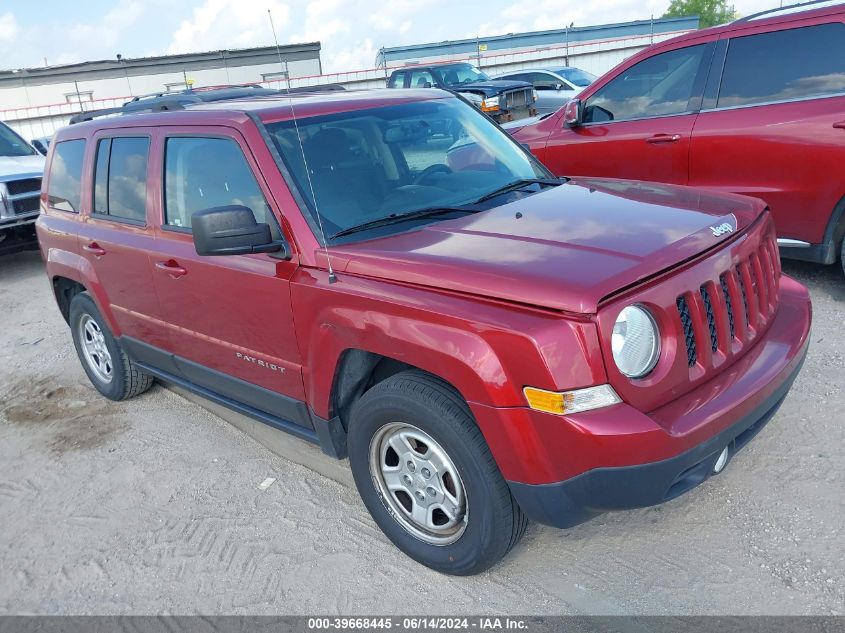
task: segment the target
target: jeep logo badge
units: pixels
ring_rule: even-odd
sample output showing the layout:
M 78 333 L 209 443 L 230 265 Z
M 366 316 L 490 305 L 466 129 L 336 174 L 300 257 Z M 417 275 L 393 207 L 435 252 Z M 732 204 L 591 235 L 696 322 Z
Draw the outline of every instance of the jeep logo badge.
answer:
M 725 222 L 717 226 L 711 226 L 709 227 L 715 237 L 717 237 L 727 233 L 731 233 L 734 231 L 734 227 L 728 222 Z

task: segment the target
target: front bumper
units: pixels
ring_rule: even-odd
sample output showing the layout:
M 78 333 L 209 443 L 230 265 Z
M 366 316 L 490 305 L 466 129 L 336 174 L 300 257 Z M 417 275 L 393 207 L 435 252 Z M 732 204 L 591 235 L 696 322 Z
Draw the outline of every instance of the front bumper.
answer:
M 573 416 L 555 416 L 521 408 L 496 409 L 470 404 L 517 502 L 528 516 L 535 521 L 559 527 L 573 526 L 605 511 L 635 508 L 661 503 L 686 492 L 709 477 L 719 453 L 728 446 L 732 454 L 745 446 L 776 412 L 800 370 L 808 349 L 811 309 L 807 289 L 787 277 L 781 277 L 779 311 L 767 331 L 742 358 L 709 381 L 647 415 L 625 403 Z
M 5 219 L 0 220 L 0 255 L 6 255 L 25 250 L 32 250 L 37 248 L 38 243 L 35 231 L 35 223 L 39 214 L 36 213 L 22 217 Z
M 537 116 L 537 109 L 532 105 L 526 106 L 515 107 L 508 110 L 501 110 L 488 113 L 494 120 L 501 124 L 519 120 L 528 119 Z
M 574 526 L 606 511 L 631 509 L 659 504 L 679 496 L 700 484 L 714 473 L 714 466 L 721 451 L 728 446 L 730 457 L 746 445 L 766 424 L 778 410 L 803 364 L 803 355 L 801 361 L 783 384 L 759 407 L 736 424 L 682 454 L 659 462 L 623 467 L 597 468 L 565 481 L 549 484 L 533 485 L 509 481 L 512 494 L 522 509 L 532 520 L 561 528 Z

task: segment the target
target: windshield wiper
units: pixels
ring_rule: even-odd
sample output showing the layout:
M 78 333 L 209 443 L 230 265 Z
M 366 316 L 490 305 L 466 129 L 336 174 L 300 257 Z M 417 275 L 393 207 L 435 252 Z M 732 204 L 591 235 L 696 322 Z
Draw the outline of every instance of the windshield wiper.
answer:
M 381 218 L 369 221 L 343 229 L 334 234 L 328 238 L 331 239 L 379 227 L 416 219 L 431 217 L 452 213 L 474 213 L 480 211 L 470 206 L 437 206 L 424 208 L 401 214 L 394 214 Z
M 566 179 L 541 179 L 521 179 L 507 184 L 492 191 L 476 200 L 475 204 L 481 203 L 502 194 L 519 189 L 532 184 L 538 184 L 552 186 L 556 186 L 564 183 Z

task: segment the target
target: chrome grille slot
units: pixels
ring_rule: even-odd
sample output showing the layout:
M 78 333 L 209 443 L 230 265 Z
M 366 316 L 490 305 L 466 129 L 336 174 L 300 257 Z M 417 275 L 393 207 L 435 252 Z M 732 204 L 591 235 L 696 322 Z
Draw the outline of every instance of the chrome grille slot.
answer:
M 35 212 L 39 210 L 39 198 L 36 196 L 29 197 L 13 201 L 13 207 L 15 215 L 21 215 Z
M 704 305 L 710 338 L 711 351 L 715 353 L 718 349 L 718 337 L 716 324 L 716 320 L 709 292 L 706 286 L 702 285 L 700 288 L 700 292 Z
M 746 329 L 749 327 L 750 323 L 748 299 L 747 293 L 744 281 L 743 268 L 745 267 L 741 263 L 736 266 L 736 275 L 739 287 L 741 292 L 743 304 L 743 310 Z
M 723 273 L 720 277 L 720 284 L 727 310 L 729 324 L 729 328 L 731 339 L 735 337 L 736 333 L 735 326 L 735 316 L 731 298 L 727 281 L 727 274 Z
M 30 178 L 6 182 L 6 185 L 10 195 L 29 194 L 38 194 L 41 186 L 41 178 Z
M 688 366 L 692 367 L 696 364 L 697 358 L 696 342 L 690 313 L 688 304 L 684 296 L 679 296 L 676 301 L 677 306 L 685 338 Z

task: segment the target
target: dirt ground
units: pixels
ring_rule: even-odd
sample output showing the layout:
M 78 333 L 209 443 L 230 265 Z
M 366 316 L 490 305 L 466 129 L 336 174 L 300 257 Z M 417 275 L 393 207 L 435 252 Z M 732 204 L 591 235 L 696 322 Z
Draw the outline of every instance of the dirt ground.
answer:
M 278 456 L 217 416 L 160 386 L 132 401 L 114 404 L 99 397 L 88 383 L 73 350 L 70 333 L 55 306 L 37 252 L 0 258 L 0 441 L 0 613 L 79 614 L 480 614 L 834 614 L 845 606 L 843 455 L 845 411 L 845 281 L 841 270 L 787 262 L 784 270 L 811 287 L 815 317 L 809 358 L 784 406 L 765 430 L 721 474 L 685 496 L 655 508 L 611 514 L 565 532 L 535 525 L 508 558 L 489 572 L 473 578 L 452 578 L 427 570 L 399 553 L 376 528 L 346 477 L 328 478 L 324 463 L 309 468 Z M 258 485 L 269 476 L 277 480 L 264 491 Z M 295 452 L 300 441 L 286 438 Z M 311 460 L 330 460 L 313 452 Z

